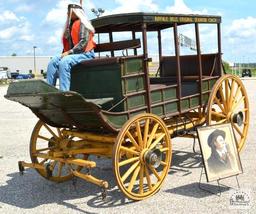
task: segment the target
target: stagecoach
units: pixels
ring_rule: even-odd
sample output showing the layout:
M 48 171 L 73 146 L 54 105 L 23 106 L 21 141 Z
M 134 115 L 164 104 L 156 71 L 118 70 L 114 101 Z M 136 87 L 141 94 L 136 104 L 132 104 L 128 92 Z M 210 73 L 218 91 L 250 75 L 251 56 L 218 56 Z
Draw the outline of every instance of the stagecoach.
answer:
M 95 52 L 97 57 L 93 60 L 85 61 L 73 67 L 71 75 L 71 87 L 69 92 L 63 92 L 41 80 L 28 80 L 11 83 L 5 97 L 10 100 L 18 102 L 29 108 L 39 119 L 33 130 L 30 142 L 31 163 L 20 161 L 19 168 L 22 173 L 26 167 L 36 169 L 39 174 L 50 181 L 61 182 L 77 177 L 93 183 L 105 189 L 109 187 L 109 182 L 93 176 L 93 169 L 97 165 L 93 156 L 112 159 L 114 175 L 119 188 L 129 199 L 140 200 L 150 197 L 159 190 L 170 168 L 172 156 L 172 146 L 171 139 L 178 136 L 192 137 L 196 127 L 215 124 L 231 123 L 236 137 L 238 150 L 241 151 L 245 144 L 249 123 L 249 105 L 245 88 L 238 77 L 225 74 L 222 66 L 221 35 L 221 17 L 217 16 L 169 14 L 155 13 L 131 13 L 105 16 L 91 21 L 96 30 L 98 43 Z M 213 28 L 216 33 L 216 52 L 203 53 L 200 40 L 200 32 L 205 26 Z M 182 54 L 179 30 L 185 26 L 189 26 L 194 35 L 195 46 L 194 51 L 189 54 Z M 153 43 L 157 54 L 158 65 L 155 72 L 150 73 L 152 59 L 149 55 L 149 48 Z M 171 51 L 167 52 L 169 46 Z M 215 42 L 211 40 L 209 44 Z

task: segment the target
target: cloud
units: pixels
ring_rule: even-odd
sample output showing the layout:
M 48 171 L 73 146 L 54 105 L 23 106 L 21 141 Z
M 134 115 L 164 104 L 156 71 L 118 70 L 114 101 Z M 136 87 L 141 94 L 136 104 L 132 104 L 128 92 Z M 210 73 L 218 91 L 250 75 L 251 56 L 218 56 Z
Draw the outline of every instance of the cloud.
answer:
M 47 45 L 59 45 L 61 42 L 61 37 L 63 30 L 64 29 L 60 28 L 56 30 L 55 31 L 52 36 L 50 36 L 47 42 L 46 41 Z
M 11 42 L 20 41 L 30 41 L 34 38 L 33 33 L 31 33 L 31 26 L 29 22 L 28 22 L 26 18 L 21 16 L 19 17 L 13 12 L 6 10 L 1 17 L 0 20 L 0 43 L 5 43 L 8 41 L 13 41 Z M 5 22 L 1 22 L 1 20 L 4 21 Z
M 17 29 L 14 25 L 13 27 L 10 27 L 0 31 L 0 39 L 6 40 L 9 39 L 14 36 L 17 31 Z
M 1 54 L 6 55 L 12 54 L 13 52 L 24 55 L 24 49 L 34 39 L 34 35 L 31 29 L 31 26 L 29 22 L 26 18 L 22 16 L 18 16 L 15 12 L 7 10 L 2 9 L 2 13 L 0 17 L 0 38 Z
M 228 31 L 228 35 L 234 39 L 246 39 L 254 37 L 255 39 L 256 35 L 256 17 L 248 17 L 246 18 L 238 19 L 233 21 Z
M 174 5 L 166 7 L 165 12 L 169 13 L 173 13 L 188 14 L 208 14 L 208 11 L 205 9 L 204 9 L 200 11 L 193 10 L 186 5 L 183 0 L 175 0 L 174 3 Z
M 237 61 L 244 62 L 245 59 L 243 59 L 246 54 L 247 58 L 247 61 L 252 61 L 256 60 L 252 57 L 256 55 L 256 45 L 255 41 L 256 35 L 256 17 L 248 17 L 244 18 L 238 19 L 232 21 L 231 25 L 226 26 L 225 31 L 223 34 L 224 39 L 225 43 L 223 43 L 224 48 L 224 52 L 232 62 L 231 57 L 233 61 Z
M 67 1 L 60 1 L 56 6 L 56 8 L 51 9 L 47 14 L 45 18 L 44 22 L 53 24 L 57 24 L 57 25 L 65 23 L 66 18 L 67 6 Z
M 19 21 L 18 17 L 11 11 L 7 10 L 2 13 L 1 14 L 0 19 L 0 23 L 2 23 L 12 21 Z
M 115 1 L 119 6 L 114 9 L 115 10 L 110 11 L 106 11 L 106 15 L 110 14 L 127 13 L 132 12 L 149 11 L 154 12 L 158 12 L 159 8 L 158 5 L 153 2 L 153 0 L 130 0 L 126 1 L 120 0 L 115 0 Z
M 1 40 L 16 41 L 32 41 L 34 37 L 34 35 L 30 33 L 30 30 L 26 23 L 25 25 L 14 26 L 6 28 L 0 31 L 0 38 Z
M 21 12 L 19 13 L 25 12 L 29 12 L 33 11 L 34 7 L 34 5 L 23 4 L 21 5 L 20 5 L 15 8 L 15 12 Z
M 19 40 L 29 42 L 33 41 L 35 37 L 33 36 L 35 35 L 28 35 L 24 34 L 26 35 L 21 35 L 19 38 Z
M 53 8 L 47 13 L 43 23 L 47 23 L 53 25 L 64 25 L 64 24 L 66 20 L 67 9 L 67 5 L 73 3 L 78 4 L 78 1 L 66 0 L 61 0 L 63 1 L 59 1 L 54 8 Z M 84 9 L 88 15 L 91 13 L 91 8 L 93 8 L 95 7 L 92 1 L 87 0 L 85 5 L 85 2 L 84 5 Z

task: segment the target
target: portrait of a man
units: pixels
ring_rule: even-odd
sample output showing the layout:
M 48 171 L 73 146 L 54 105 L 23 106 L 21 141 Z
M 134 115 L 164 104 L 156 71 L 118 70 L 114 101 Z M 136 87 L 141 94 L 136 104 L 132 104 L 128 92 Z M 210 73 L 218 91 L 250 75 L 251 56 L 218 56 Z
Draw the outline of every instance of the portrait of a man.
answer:
M 222 171 L 225 170 L 231 169 L 231 155 L 229 151 L 229 149 L 225 140 L 226 135 L 224 131 L 217 129 L 216 129 L 209 135 L 208 140 L 208 145 L 211 149 L 211 156 L 207 159 L 207 163 L 210 171 L 214 173 L 217 173 Z
M 203 156 L 203 160 L 207 177 L 207 181 L 211 181 L 220 179 L 241 173 L 242 173 L 242 169 L 234 135 L 232 128 L 230 124 L 222 124 L 218 125 L 203 127 L 197 129 L 201 151 Z

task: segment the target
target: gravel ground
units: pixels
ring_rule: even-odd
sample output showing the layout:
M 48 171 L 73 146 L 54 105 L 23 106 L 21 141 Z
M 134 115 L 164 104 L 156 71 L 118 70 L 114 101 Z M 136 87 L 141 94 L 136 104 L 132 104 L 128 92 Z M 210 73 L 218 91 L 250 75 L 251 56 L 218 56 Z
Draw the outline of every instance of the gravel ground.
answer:
M 245 148 L 241 155 L 241 159 L 244 173 L 238 176 L 238 180 L 242 191 L 248 195 L 250 202 L 250 206 L 239 206 L 241 207 L 230 206 L 230 198 L 237 188 L 236 177 L 231 177 L 220 181 L 220 183 L 227 186 L 221 186 L 221 196 L 201 190 L 198 186 L 202 165 L 200 156 L 193 153 L 192 146 L 192 141 L 188 139 L 178 138 L 172 140 L 173 146 L 173 160 L 171 168 L 163 186 L 157 194 L 146 200 L 138 202 L 134 202 L 127 199 L 117 188 L 111 166 L 111 160 L 103 160 L 99 159 L 97 162 L 97 168 L 92 171 L 95 176 L 109 181 L 111 188 L 108 192 L 108 196 L 106 201 L 102 201 L 100 196 L 101 192 L 100 188 L 94 185 L 79 179 L 75 187 L 71 181 L 64 183 L 58 184 L 50 182 L 41 177 L 33 170 L 27 170 L 24 176 L 20 176 L 18 171 L 17 162 L 20 160 L 30 161 L 29 156 L 29 141 L 32 130 L 37 120 L 30 110 L 18 104 L 4 99 L 3 95 L 6 94 L 7 86 L 0 86 L 0 201 L 0 213 L 71 213 L 165 213 L 256 213 L 256 208 L 255 204 L 256 198 L 256 149 L 254 136 L 256 116 L 256 111 L 254 107 L 256 104 L 255 94 L 256 88 L 256 80 L 253 79 L 244 81 L 249 95 L 251 109 L 250 122 L 250 127 Z M 204 175 L 203 178 L 204 186 L 218 193 L 217 182 L 206 183 Z M 199 150 L 198 144 L 195 149 Z

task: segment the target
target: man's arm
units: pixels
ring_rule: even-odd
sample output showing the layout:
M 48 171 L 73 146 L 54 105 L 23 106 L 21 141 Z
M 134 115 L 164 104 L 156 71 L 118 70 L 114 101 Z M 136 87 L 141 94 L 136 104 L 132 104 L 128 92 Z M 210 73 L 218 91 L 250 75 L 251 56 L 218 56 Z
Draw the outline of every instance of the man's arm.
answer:
M 90 33 L 88 29 L 85 27 L 83 23 L 81 23 L 80 26 L 80 36 L 79 34 L 80 39 L 79 43 L 76 45 L 70 50 L 70 54 L 78 54 L 84 52 L 84 50 L 88 42 L 89 38 L 89 33 Z

